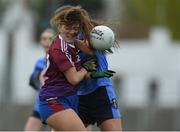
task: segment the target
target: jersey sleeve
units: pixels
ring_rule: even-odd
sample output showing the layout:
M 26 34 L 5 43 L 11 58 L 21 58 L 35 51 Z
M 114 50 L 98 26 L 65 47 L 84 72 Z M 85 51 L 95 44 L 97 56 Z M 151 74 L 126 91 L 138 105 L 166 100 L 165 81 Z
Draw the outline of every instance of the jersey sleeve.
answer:
M 39 88 L 39 83 L 40 85 L 39 78 L 40 74 L 42 70 L 42 69 L 40 66 L 39 68 L 40 60 L 38 60 L 35 65 L 34 69 L 30 77 L 29 81 L 29 85 L 36 90 L 40 89 Z
M 35 70 L 31 75 L 29 81 L 29 85 L 36 90 L 40 89 L 39 88 L 39 83 L 40 85 L 39 80 L 39 76 L 41 72 L 40 70 Z
M 73 67 L 72 61 L 70 60 L 67 53 L 62 51 L 63 50 L 59 49 L 56 48 L 50 51 L 50 57 L 52 57 L 53 61 L 54 61 L 58 68 L 61 72 L 64 72 L 70 68 Z

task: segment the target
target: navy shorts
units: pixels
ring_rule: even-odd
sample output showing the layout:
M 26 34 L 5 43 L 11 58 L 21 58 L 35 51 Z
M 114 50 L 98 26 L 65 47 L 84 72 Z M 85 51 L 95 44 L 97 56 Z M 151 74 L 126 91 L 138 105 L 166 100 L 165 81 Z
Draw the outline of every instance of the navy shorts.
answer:
M 63 110 L 71 108 L 72 109 L 77 113 L 78 99 L 78 98 L 77 94 L 72 94 L 74 95 L 59 97 L 54 97 L 48 98 L 45 100 L 40 100 L 39 107 L 41 120 L 43 124 L 47 124 L 46 123 L 47 118 L 54 114 L 55 113 L 56 113 Z
M 30 116 L 40 119 L 40 113 L 37 111 L 33 110 L 32 113 L 32 115 Z
M 102 122 L 108 119 L 121 118 L 121 116 L 120 112 L 118 108 L 118 104 L 116 98 L 116 96 L 114 90 L 112 86 L 108 86 L 104 87 L 100 87 L 98 88 L 93 92 L 89 94 L 85 95 L 79 95 L 79 103 L 78 107 L 79 115 L 84 124 L 93 124 L 97 123 L 97 126 L 101 125 Z

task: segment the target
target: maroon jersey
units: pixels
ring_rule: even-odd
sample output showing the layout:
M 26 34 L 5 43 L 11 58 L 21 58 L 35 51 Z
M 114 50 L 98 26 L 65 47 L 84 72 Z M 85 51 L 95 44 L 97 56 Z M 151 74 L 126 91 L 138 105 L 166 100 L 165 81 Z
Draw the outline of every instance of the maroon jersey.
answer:
M 45 76 L 48 79 L 45 81 L 45 85 L 43 86 L 42 87 L 40 91 L 40 99 L 58 96 L 64 96 L 72 94 L 78 91 L 77 87 L 79 86 L 74 86 L 69 83 L 63 73 L 64 72 L 70 68 L 72 67 L 76 67 L 77 71 L 80 70 L 81 67 L 80 58 L 78 55 L 78 49 L 76 49 L 74 45 L 66 43 L 59 34 L 56 39 L 51 46 L 49 50 L 49 54 L 47 57 L 47 69 Z

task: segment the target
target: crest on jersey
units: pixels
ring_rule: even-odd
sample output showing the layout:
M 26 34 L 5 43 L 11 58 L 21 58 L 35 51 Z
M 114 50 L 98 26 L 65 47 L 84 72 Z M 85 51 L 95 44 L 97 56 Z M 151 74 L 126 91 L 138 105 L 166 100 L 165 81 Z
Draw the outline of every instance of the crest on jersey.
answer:
M 118 105 L 117 100 L 118 99 L 115 98 L 111 99 L 111 103 L 112 107 L 115 107 L 113 108 L 118 109 Z

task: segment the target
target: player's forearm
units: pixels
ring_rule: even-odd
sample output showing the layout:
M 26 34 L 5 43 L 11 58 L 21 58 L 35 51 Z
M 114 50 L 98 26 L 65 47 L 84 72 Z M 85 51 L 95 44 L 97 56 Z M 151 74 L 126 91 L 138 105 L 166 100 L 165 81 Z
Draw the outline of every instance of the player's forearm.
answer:
M 73 67 L 64 72 L 64 74 L 66 77 L 66 78 L 70 84 L 75 85 L 76 85 L 82 81 L 85 77 L 87 73 L 88 73 L 86 69 L 82 68 L 78 71 L 77 71 L 75 67 Z
M 88 73 L 86 69 L 82 68 L 81 69 L 81 70 L 77 72 L 76 71 L 76 75 L 75 73 L 73 79 L 74 77 L 73 81 L 73 84 L 76 85 L 82 81 L 82 80 L 86 78 L 87 73 Z

